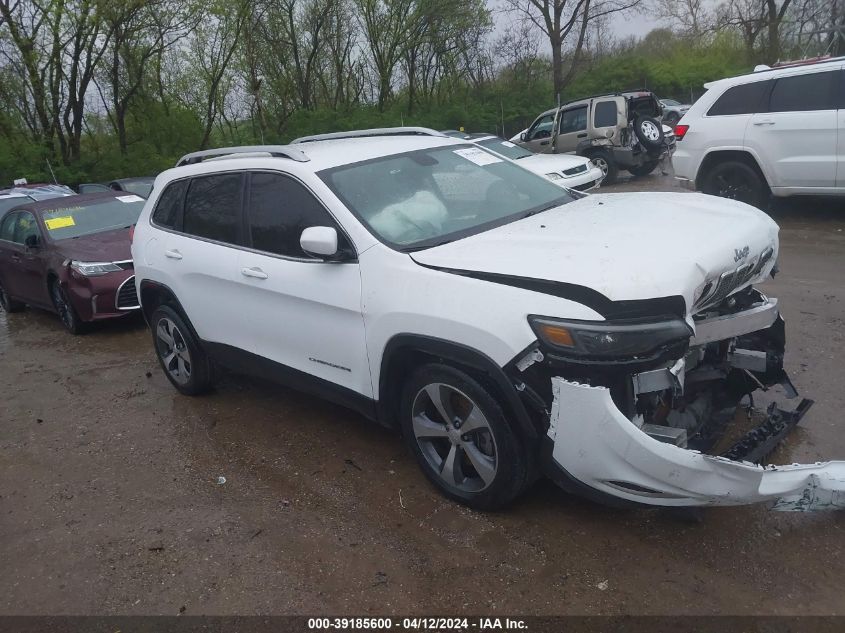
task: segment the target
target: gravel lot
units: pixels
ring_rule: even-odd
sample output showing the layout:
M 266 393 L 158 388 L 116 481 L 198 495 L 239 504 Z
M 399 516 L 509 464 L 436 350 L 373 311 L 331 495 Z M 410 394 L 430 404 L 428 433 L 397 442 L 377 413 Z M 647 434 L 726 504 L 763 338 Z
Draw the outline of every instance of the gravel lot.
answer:
M 108 324 L 81 338 L 64 334 L 55 316 L 29 309 L 8 317 L 0 312 L 0 502 L 0 614 L 548 614 L 845 614 L 840 572 L 845 566 L 845 514 L 775 514 L 759 507 L 707 510 L 701 524 L 684 523 L 662 511 L 618 511 L 573 498 L 542 482 L 506 513 L 480 514 L 446 501 L 427 483 L 397 437 L 343 409 L 274 385 L 231 376 L 210 396 L 193 399 L 176 394 L 155 362 L 149 334 L 141 320 Z M 800 391 L 818 402 L 777 456 L 783 462 L 845 457 L 842 413 L 845 409 L 845 301 L 845 204 L 805 199 L 777 205 L 773 212 L 782 227 L 781 274 L 763 290 L 781 299 L 789 330 L 787 367 Z M 674 189 L 671 178 L 654 176 L 609 187 L 605 191 Z

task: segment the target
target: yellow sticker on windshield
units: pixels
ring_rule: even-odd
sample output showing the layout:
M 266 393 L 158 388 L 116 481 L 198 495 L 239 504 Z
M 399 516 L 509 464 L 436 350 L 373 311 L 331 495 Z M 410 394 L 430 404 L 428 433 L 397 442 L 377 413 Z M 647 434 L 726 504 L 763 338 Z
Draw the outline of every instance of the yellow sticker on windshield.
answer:
M 75 226 L 75 222 L 73 216 L 64 216 L 51 219 L 46 219 L 45 222 L 46 227 L 50 230 L 53 230 L 73 226 Z

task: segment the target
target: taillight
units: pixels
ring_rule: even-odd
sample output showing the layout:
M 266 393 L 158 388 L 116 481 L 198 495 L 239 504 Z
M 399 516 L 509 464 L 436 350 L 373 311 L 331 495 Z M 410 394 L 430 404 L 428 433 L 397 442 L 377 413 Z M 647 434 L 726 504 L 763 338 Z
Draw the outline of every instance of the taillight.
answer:
M 676 125 L 674 128 L 674 132 L 675 136 L 678 141 L 683 140 L 684 136 L 688 132 L 690 125 Z
M 130 226 L 129 231 L 129 236 L 130 244 L 132 244 L 134 236 L 135 226 L 134 224 Z

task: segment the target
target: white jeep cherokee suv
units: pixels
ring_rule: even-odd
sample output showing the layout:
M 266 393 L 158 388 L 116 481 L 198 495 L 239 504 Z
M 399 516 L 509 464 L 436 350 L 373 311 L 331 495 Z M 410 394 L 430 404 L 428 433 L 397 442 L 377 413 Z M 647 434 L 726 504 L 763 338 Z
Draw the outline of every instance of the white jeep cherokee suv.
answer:
M 566 190 L 474 144 L 399 128 L 328 135 L 293 145 L 219 149 L 189 154 L 159 177 L 134 232 L 133 251 L 137 288 L 160 363 L 171 383 L 185 395 L 210 389 L 218 365 L 275 378 L 348 406 L 384 424 L 398 427 L 427 477 L 448 496 L 477 508 L 495 508 L 512 500 L 541 472 L 568 489 L 605 501 L 677 506 L 748 503 L 778 498 L 782 508 L 842 505 L 845 463 L 764 467 L 756 464 L 787 434 L 811 404 L 805 400 L 791 413 L 774 407 L 745 434 L 736 430 L 751 417 L 735 414 L 742 399 L 758 388 L 781 383 L 795 396 L 783 369 L 784 327 L 776 302 L 751 287 L 767 278 L 778 259 L 778 227 L 766 215 L 744 204 L 698 195 L 641 193 L 587 196 Z
M 817 63 L 803 63 L 774 68 L 762 67 L 752 74 L 720 80 L 706 85 L 707 91 L 684 115 L 676 127 L 677 148 L 672 159 L 674 170 L 682 185 L 709 193 L 743 201 L 756 206 L 764 206 L 770 194 L 780 197 L 803 194 L 845 196 L 845 57 Z

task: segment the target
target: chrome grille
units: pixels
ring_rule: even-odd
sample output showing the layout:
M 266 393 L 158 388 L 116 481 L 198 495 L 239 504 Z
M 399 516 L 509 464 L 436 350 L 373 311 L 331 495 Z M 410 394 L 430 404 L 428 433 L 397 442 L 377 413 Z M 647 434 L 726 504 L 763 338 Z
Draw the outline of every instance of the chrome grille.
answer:
M 756 262 L 749 262 L 734 270 L 723 273 L 716 281 L 709 282 L 704 288 L 701 296 L 692 309 L 694 314 L 706 308 L 714 306 L 719 304 L 736 291 L 740 289 L 760 273 L 772 257 L 774 252 L 773 248 L 769 247 L 764 251 Z
M 125 280 L 118 289 L 115 302 L 116 308 L 121 311 L 137 309 L 140 307 L 135 286 L 135 279 L 134 275 Z
M 586 171 L 588 167 L 586 163 L 574 167 L 566 170 L 562 172 L 565 176 L 573 176 Z

